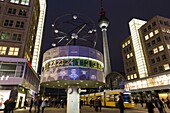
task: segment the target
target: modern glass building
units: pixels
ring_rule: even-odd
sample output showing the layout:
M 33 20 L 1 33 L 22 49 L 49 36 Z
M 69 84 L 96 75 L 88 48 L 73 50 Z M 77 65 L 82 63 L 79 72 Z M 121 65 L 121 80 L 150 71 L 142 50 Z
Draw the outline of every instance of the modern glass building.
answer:
M 122 52 L 125 70 L 126 78 L 127 76 L 127 81 L 125 87 L 127 90 L 131 90 L 133 92 L 143 92 L 154 93 L 158 94 L 164 98 L 170 95 L 169 85 L 170 85 L 170 54 L 169 49 L 170 51 L 170 40 L 169 42 L 170 34 L 170 19 L 168 18 L 163 17 L 159 16 L 155 16 L 147 22 L 140 20 L 136 19 L 132 19 L 129 23 L 130 31 L 131 35 L 122 42 Z
M 45 16 L 46 4 L 45 0 L 0 0 L 0 99 L 1 103 L 10 98 L 14 98 L 16 103 L 16 107 L 23 107 L 25 99 L 27 99 L 27 101 L 35 95 L 35 93 L 38 93 L 39 83 L 39 78 L 37 74 L 39 59 L 40 50 L 43 31 L 44 21 Z M 3 109 L 3 104 L 0 109 Z

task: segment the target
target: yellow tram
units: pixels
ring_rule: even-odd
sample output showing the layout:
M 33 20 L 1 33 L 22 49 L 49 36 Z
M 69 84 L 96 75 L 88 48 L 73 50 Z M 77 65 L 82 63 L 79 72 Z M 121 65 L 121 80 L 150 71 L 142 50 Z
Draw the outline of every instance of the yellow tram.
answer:
M 96 93 L 87 94 L 83 95 L 80 96 L 81 100 L 83 100 L 84 101 L 86 105 L 90 105 L 90 100 L 95 100 L 96 98 L 100 98 L 102 103 L 102 106 L 109 107 L 117 107 L 117 102 L 119 98 L 120 95 L 122 95 L 124 100 L 124 104 L 125 108 L 134 108 L 135 106 L 135 105 L 131 98 L 131 93 L 129 91 L 121 90 L 105 90 L 104 92 Z

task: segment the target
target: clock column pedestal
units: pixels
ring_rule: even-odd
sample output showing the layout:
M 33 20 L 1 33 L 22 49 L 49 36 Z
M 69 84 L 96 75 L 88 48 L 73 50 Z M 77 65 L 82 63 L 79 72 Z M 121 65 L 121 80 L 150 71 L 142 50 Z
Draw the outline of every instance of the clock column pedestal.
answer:
M 80 93 L 79 95 L 80 92 L 80 88 L 79 90 L 78 86 L 70 86 L 67 91 L 67 113 L 80 113 Z

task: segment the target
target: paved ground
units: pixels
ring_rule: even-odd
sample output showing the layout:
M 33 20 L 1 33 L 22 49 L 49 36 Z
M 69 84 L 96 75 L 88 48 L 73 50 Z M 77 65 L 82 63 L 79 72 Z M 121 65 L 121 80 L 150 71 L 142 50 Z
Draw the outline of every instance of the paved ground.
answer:
M 126 108 L 125 113 L 147 113 L 147 110 L 146 109 L 141 107 L 140 105 L 135 105 L 137 106 L 133 109 L 127 109 Z M 43 113 L 66 113 L 66 108 L 45 108 L 45 112 Z M 102 111 L 98 113 L 119 113 L 119 109 L 115 108 L 102 108 Z M 81 110 L 81 113 L 96 113 L 94 110 L 94 108 L 90 108 L 89 106 L 83 106 Z M 18 109 L 17 111 L 16 109 L 14 113 L 29 113 L 27 108 L 26 110 L 24 109 Z M 156 108 L 155 109 L 155 113 L 159 113 Z M 168 109 L 167 108 L 167 113 L 170 113 L 170 110 Z M 3 113 L 1 110 L 0 113 Z M 32 113 L 34 113 L 33 111 Z M 34 112 L 34 109 L 33 110 Z

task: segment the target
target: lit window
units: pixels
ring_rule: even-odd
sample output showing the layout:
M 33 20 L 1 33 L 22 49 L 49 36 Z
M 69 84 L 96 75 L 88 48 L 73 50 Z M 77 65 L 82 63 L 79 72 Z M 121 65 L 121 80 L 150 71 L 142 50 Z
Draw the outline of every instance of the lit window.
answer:
M 126 41 L 125 46 L 127 46 L 127 42 Z
M 128 44 L 130 44 L 130 40 L 128 40 Z
M 166 29 L 164 28 L 162 28 L 162 32 L 166 32 Z
M 10 0 L 11 3 L 17 3 L 18 5 L 19 1 L 20 0 Z
M 0 40 L 6 40 L 10 39 L 10 33 L 4 32 L 2 32 L 0 36 Z
M 123 44 L 122 47 L 123 48 L 126 46 Z
M 159 33 L 159 30 L 157 29 L 154 31 L 155 35 Z
M 153 32 L 150 32 L 149 35 L 151 37 L 153 37 L 154 33 L 153 35 Z
M 133 55 L 133 53 L 130 53 L 131 58 Z
M 167 33 L 170 33 L 170 29 L 167 29 Z
M 167 48 L 170 49 L 170 44 L 167 44 Z
M 29 5 L 29 1 L 31 0 L 21 0 L 21 4 L 24 5 Z
M 17 47 L 10 47 L 9 50 L 8 55 L 18 56 L 19 50 L 19 48 Z
M 153 50 L 154 54 L 158 53 L 158 48 L 154 48 Z
M 127 53 L 127 59 L 131 58 L 130 57 L 129 53 L 128 55 Z
M 134 78 L 137 78 L 137 74 L 134 74 Z
M 133 75 L 131 75 L 131 79 L 133 79 Z
M 128 80 L 130 80 L 130 76 L 128 76 Z
M 6 53 L 7 47 L 1 46 L 0 47 L 0 55 L 5 55 Z
M 169 64 L 164 64 L 164 68 L 165 70 L 169 70 L 170 69 Z
M 164 49 L 163 45 L 162 45 L 158 47 L 159 49 L 159 51 L 163 51 Z
M 149 38 L 149 36 L 147 34 L 145 37 L 145 40 L 148 40 Z

